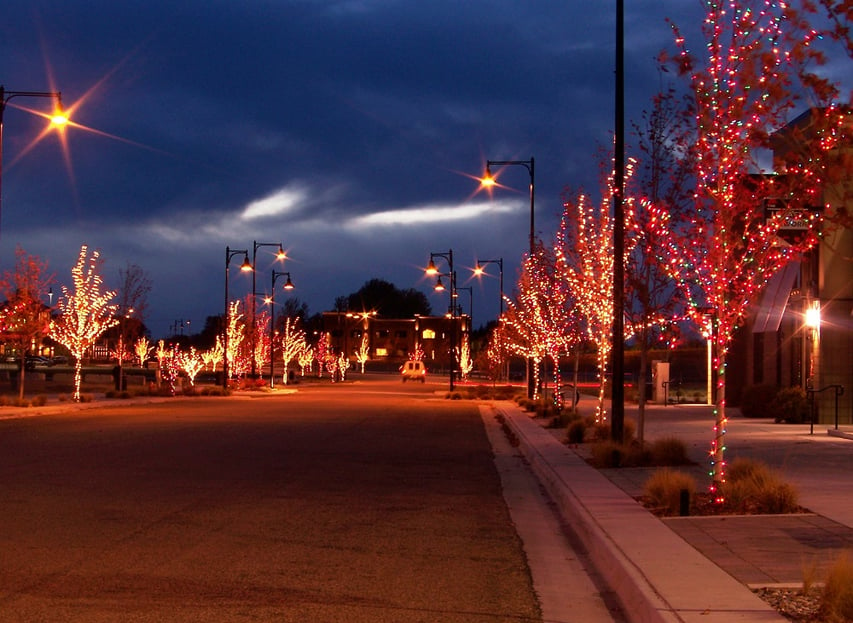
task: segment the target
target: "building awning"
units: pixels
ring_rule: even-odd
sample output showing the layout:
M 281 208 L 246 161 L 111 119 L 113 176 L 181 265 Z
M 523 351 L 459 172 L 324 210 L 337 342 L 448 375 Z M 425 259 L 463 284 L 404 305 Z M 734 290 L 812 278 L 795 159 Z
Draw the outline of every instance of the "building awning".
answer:
M 754 324 L 752 329 L 753 333 L 775 332 L 779 330 L 781 321 L 796 278 L 800 271 L 800 262 L 789 262 L 783 269 L 775 273 L 770 279 L 761 297 L 760 303 L 756 312 Z

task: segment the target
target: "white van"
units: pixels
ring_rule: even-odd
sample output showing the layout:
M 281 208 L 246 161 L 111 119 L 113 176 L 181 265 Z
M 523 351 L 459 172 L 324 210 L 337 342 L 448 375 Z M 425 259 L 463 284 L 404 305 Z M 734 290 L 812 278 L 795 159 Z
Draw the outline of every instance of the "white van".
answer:
M 425 383 L 426 372 L 426 368 L 423 361 L 417 361 L 411 360 L 404 363 L 400 368 L 403 383 L 407 380 L 419 380 L 423 383 Z

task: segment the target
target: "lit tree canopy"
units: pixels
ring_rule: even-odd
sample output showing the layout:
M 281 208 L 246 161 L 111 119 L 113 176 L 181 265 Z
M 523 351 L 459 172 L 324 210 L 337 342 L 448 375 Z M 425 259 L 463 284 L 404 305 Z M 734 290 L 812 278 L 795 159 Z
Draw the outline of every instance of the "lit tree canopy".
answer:
M 0 292 L 5 300 L 0 311 L 0 333 L 5 343 L 14 346 L 21 361 L 21 367 L 19 385 L 19 397 L 23 399 L 25 386 L 25 370 L 24 359 L 32 344 L 47 336 L 50 330 L 50 310 L 43 302 L 47 297 L 49 285 L 52 279 L 46 275 L 47 265 L 37 257 L 29 255 L 19 246 L 16 250 L 15 270 L 7 271 L 0 280 Z
M 822 34 L 808 22 L 816 7 L 802 2 L 800 10 L 772 0 L 704 0 L 707 13 L 702 29 L 702 56 L 693 55 L 679 29 L 675 26 L 676 64 L 691 86 L 694 132 L 689 147 L 694 153 L 696 188 L 693 219 L 673 239 L 670 270 L 693 303 L 688 311 L 698 316 L 712 310 L 716 318 L 717 416 L 712 454 L 714 489 L 724 480 L 725 386 L 725 356 L 735 330 L 743 321 L 749 307 L 774 272 L 815 243 L 817 216 L 811 209 L 818 201 L 828 151 L 838 139 L 840 109 L 832 105 L 839 91 L 811 69 L 825 61 L 817 45 Z M 763 150 L 772 148 L 774 133 L 785 126 L 796 108 L 814 107 L 822 111 L 808 150 L 810 158 L 790 163 L 782 175 L 762 175 L 759 160 Z M 781 243 L 779 232 L 792 217 L 813 223 L 799 238 Z M 778 199 L 783 208 L 770 218 L 764 213 L 767 199 Z
M 115 317 L 117 306 L 111 302 L 115 297 L 115 291 L 104 290 L 101 276 L 97 273 L 100 266 L 100 256 L 97 250 L 89 255 L 87 246 L 83 244 L 76 264 L 72 270 L 73 291 L 63 285 L 58 304 L 60 315 L 52 324 L 50 335 L 68 348 L 75 360 L 74 401 L 80 401 L 80 389 L 82 360 L 86 352 L 106 329 L 116 325 L 118 321 Z

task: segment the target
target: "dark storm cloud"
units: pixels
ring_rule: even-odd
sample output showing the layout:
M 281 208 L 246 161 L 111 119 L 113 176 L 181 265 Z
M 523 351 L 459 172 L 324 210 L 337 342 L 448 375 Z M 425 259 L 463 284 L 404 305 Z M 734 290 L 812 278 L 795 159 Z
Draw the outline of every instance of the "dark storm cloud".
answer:
M 508 290 L 527 245 L 527 173 L 522 169 L 506 171 L 505 183 L 513 189 L 497 192 L 493 200 L 473 193 L 485 159 L 536 159 L 537 229 L 547 240 L 555 229 L 564 185 L 595 187 L 599 150 L 610 143 L 613 123 L 613 8 L 610 2 L 519 1 L 347 1 L 147 2 L 15 0 L 5 3 L 0 42 L 3 64 L 0 80 L 8 89 L 35 90 L 61 89 L 66 106 L 84 99 L 73 119 L 106 135 L 68 129 L 73 177 L 66 174 L 57 142 L 49 139 L 4 171 L 0 257 L 7 266 L 15 244 L 47 259 L 64 283 L 81 243 L 102 249 L 108 281 L 129 261 L 144 267 L 154 280 L 150 320 L 156 338 L 177 318 L 192 318 L 198 327 L 207 315 L 220 313 L 224 247 L 251 248 L 253 240 L 285 243 L 298 296 L 319 312 L 372 277 L 383 277 L 402 287 L 419 286 L 430 251 L 454 250 L 460 267 L 473 265 L 474 258 L 504 257 Z M 653 57 L 672 40 L 664 17 L 697 24 L 699 2 L 627 2 L 628 117 L 637 118 L 659 86 Z M 23 112 L 8 111 L 3 157 L 6 163 L 40 130 Z M 494 283 L 475 291 L 475 324 L 496 314 Z M 259 264 L 258 284 L 268 284 L 270 263 Z M 435 310 L 447 302 L 430 294 Z

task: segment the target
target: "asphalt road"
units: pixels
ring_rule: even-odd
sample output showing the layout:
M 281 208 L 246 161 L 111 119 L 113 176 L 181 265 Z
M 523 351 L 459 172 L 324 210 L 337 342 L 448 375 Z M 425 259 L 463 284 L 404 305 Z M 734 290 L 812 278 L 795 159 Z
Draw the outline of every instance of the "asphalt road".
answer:
M 84 411 L 0 422 L 0 621 L 177 621 L 518 622 L 542 620 L 525 555 L 502 495 L 501 482 L 476 404 L 436 399 L 431 386 L 390 384 L 319 386 L 283 397 L 207 399 Z

